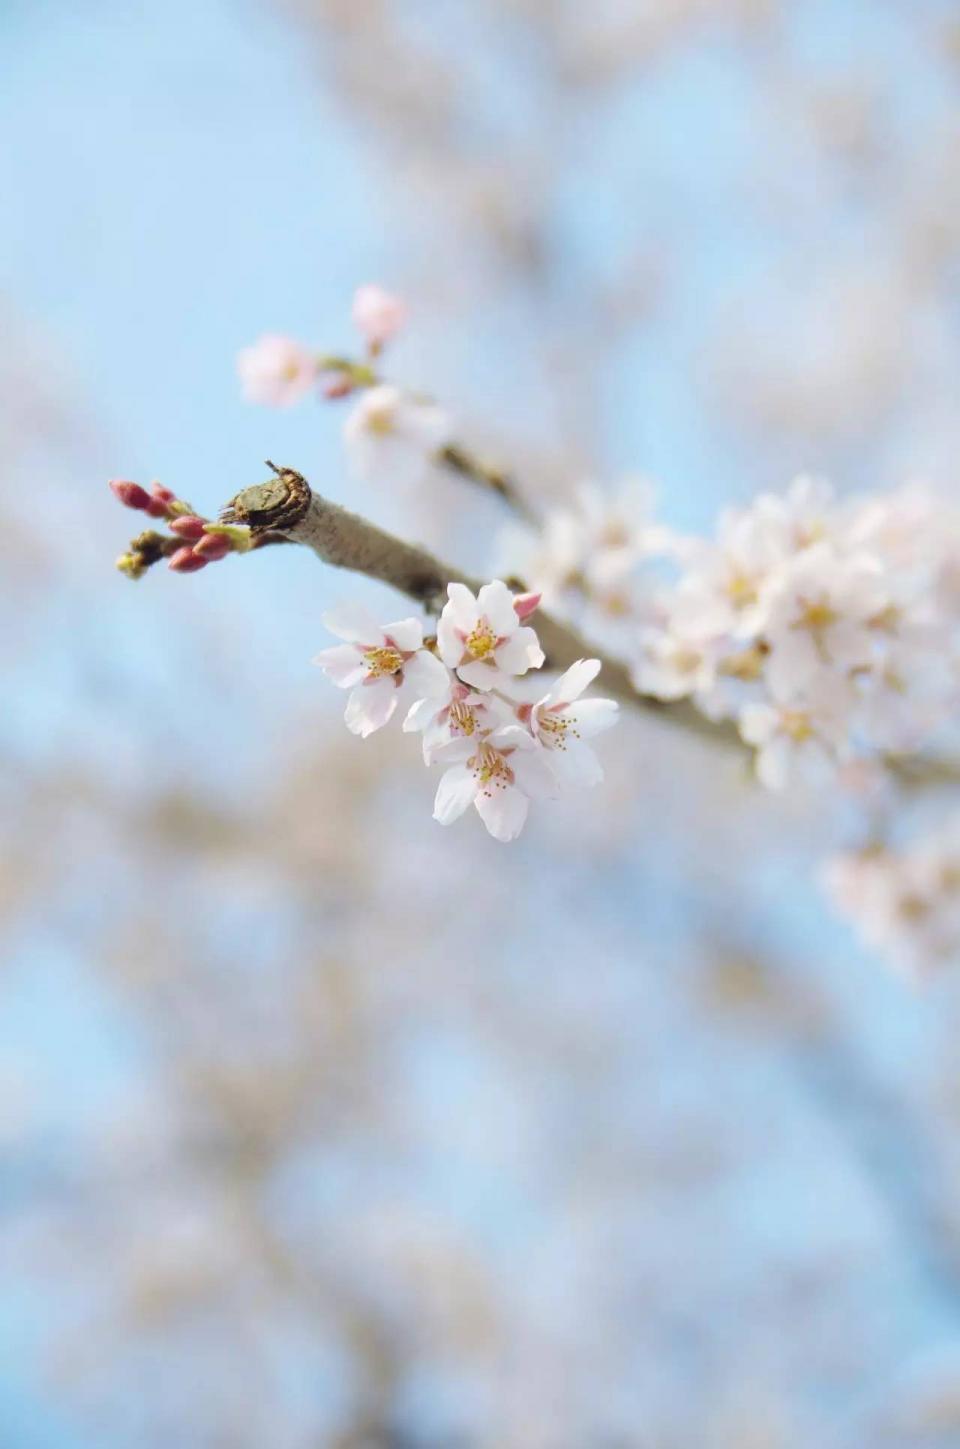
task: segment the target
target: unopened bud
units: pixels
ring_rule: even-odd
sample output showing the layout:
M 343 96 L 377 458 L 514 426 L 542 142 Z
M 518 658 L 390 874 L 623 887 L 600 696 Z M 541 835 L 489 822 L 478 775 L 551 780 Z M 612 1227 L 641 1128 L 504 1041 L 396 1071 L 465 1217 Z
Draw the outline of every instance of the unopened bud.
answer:
M 514 596 L 513 604 L 515 612 L 520 620 L 526 620 L 536 611 L 542 599 L 542 592 L 529 592 Z
M 168 504 L 174 501 L 176 497 L 175 493 L 158 482 L 154 481 L 151 486 L 151 491 L 154 497 L 163 503 Z
M 194 556 L 199 557 L 208 563 L 222 558 L 228 553 L 232 551 L 232 544 L 230 538 L 220 533 L 206 533 L 195 545 L 193 550 Z
M 142 486 L 132 481 L 117 479 L 111 479 L 108 485 L 115 496 L 124 506 L 138 510 L 147 510 L 151 502 L 150 496 Z
M 341 374 L 324 383 L 322 388 L 323 394 L 328 400 L 337 400 L 347 396 L 354 390 L 354 382 L 345 374 Z
M 170 531 L 179 537 L 193 541 L 200 539 L 204 536 L 205 521 L 197 515 L 185 514 L 175 518 L 169 523 Z
M 166 518 L 168 511 L 168 505 L 163 501 L 156 497 L 148 497 L 147 503 L 145 509 L 149 516 L 156 518 Z
M 168 566 L 173 571 L 185 573 L 195 572 L 206 566 L 207 560 L 196 555 L 190 546 L 185 545 L 174 552 L 170 557 Z

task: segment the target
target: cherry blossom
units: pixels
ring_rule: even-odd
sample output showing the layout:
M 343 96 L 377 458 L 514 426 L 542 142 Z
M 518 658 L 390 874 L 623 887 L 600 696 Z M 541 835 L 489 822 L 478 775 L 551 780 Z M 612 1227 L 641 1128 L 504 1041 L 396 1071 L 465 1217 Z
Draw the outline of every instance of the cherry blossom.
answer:
M 509 683 L 511 677 L 524 675 L 529 669 L 541 667 L 545 659 L 534 628 L 520 622 L 514 606 L 514 596 L 502 581 L 496 580 L 481 587 L 476 597 L 464 583 L 448 584 L 448 600 L 438 621 L 437 640 L 440 657 L 448 667 L 455 670 L 463 682 L 481 692 Z
M 602 768 L 592 748 L 586 741 L 617 723 L 618 707 L 615 701 L 604 699 L 582 700 L 580 696 L 596 677 L 602 667 L 597 659 L 578 661 L 567 670 L 533 708 L 530 715 L 531 732 L 547 753 L 551 767 L 559 780 L 566 784 L 594 785 L 603 780 Z
M 448 672 L 432 652 L 423 648 L 423 629 L 420 620 L 411 617 L 381 627 L 365 609 L 352 605 L 324 615 L 324 623 L 331 632 L 347 642 L 320 652 L 314 660 L 338 687 L 352 690 L 345 712 L 345 720 L 350 731 L 365 738 L 385 725 L 395 712 L 401 687 L 405 685 L 421 699 L 441 697 L 448 689 Z
M 434 804 L 434 819 L 445 825 L 457 820 L 472 803 L 490 834 L 499 841 L 509 842 L 518 836 L 527 818 L 530 799 L 549 799 L 558 793 L 557 782 L 536 739 L 520 725 L 506 725 L 478 739 L 470 737 L 454 738 L 434 750 L 435 760 L 448 766 L 439 783 Z
M 403 326 L 407 317 L 407 307 L 403 301 L 376 284 L 366 284 L 358 288 L 354 296 L 352 308 L 352 321 L 373 351 L 379 351 Z
M 418 399 L 391 384 L 380 384 L 365 390 L 356 401 L 344 424 L 344 440 L 349 461 L 355 474 L 366 481 L 379 482 L 398 487 L 415 483 L 429 468 L 438 450 L 450 439 L 450 423 L 443 410 L 431 402 Z
M 255 344 L 242 350 L 237 358 L 237 369 L 246 399 L 251 402 L 282 407 L 290 406 L 311 392 L 317 381 L 318 367 L 316 355 L 295 340 L 281 335 L 269 334 L 260 338 Z
M 460 681 L 454 673 L 447 672 L 448 689 L 445 694 L 425 697 L 415 702 L 409 710 L 403 725 L 404 732 L 422 732 L 424 762 L 432 764 L 438 747 L 456 738 L 477 738 L 511 719 L 509 707 L 492 693 L 479 693 Z

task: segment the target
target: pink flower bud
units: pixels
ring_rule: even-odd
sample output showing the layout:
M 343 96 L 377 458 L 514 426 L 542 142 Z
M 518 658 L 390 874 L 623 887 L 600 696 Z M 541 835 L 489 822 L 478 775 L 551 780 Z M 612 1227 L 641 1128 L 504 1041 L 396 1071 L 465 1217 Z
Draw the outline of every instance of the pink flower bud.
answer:
M 205 521 L 197 515 L 180 515 L 172 520 L 169 525 L 171 532 L 182 538 L 195 541 L 204 536 Z
M 354 388 L 354 382 L 345 374 L 340 374 L 324 384 L 322 390 L 325 397 L 330 400 L 336 400 L 350 395 Z
M 526 620 L 536 611 L 542 599 L 542 593 L 529 592 L 524 594 L 515 595 L 513 602 L 515 612 L 520 620 Z
M 149 495 L 144 488 L 135 482 L 117 479 L 109 480 L 109 487 L 120 502 L 131 509 L 144 510 L 149 507 L 151 500 Z
M 151 486 L 151 491 L 154 497 L 165 504 L 168 504 L 174 501 L 176 496 L 173 491 L 165 487 L 155 480 Z
M 193 549 L 194 556 L 202 559 L 206 562 L 210 562 L 220 559 L 233 550 L 230 538 L 223 534 L 205 534 L 195 545 Z
M 168 504 L 158 498 L 148 496 L 145 510 L 149 516 L 156 518 L 167 518 Z
M 195 572 L 206 566 L 207 560 L 201 557 L 197 557 L 190 546 L 185 545 L 177 549 L 170 557 L 168 567 L 173 571 L 185 573 Z

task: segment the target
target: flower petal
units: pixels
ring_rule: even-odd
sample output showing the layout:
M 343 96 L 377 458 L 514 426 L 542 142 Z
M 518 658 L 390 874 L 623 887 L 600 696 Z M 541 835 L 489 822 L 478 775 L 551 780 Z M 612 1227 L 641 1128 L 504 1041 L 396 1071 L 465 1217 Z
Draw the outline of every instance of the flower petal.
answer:
M 456 764 L 445 772 L 439 782 L 434 804 L 433 818 L 442 824 L 446 825 L 459 818 L 474 799 L 477 787 L 475 775 L 465 764 Z
M 592 786 L 601 782 L 604 777 L 603 770 L 593 749 L 587 745 L 576 745 L 563 749 L 552 750 L 550 754 L 550 765 L 558 780 L 565 786 Z
M 372 646 L 380 646 L 383 642 L 383 631 L 371 613 L 361 605 L 345 604 L 323 614 L 322 620 L 326 628 L 342 639 Z
M 513 605 L 513 594 L 501 580 L 495 580 L 481 587 L 477 596 L 477 607 L 480 614 L 486 617 L 496 635 L 501 636 L 510 635 L 518 626 L 518 617 Z
M 342 644 L 319 652 L 314 658 L 312 662 L 320 667 L 331 681 L 339 687 L 348 688 L 360 682 L 367 672 L 362 656 L 355 646 L 350 644 Z
M 583 691 L 593 682 L 602 667 L 600 661 L 595 659 L 580 659 L 570 666 L 550 690 L 550 696 L 552 703 L 567 704 L 579 698 Z
M 490 835 L 501 842 L 509 842 L 519 835 L 528 814 L 528 798 L 519 789 L 509 787 L 495 791 L 491 794 L 478 794 L 474 803 Z
M 509 758 L 518 787 L 529 797 L 535 799 L 554 799 L 559 793 L 557 778 L 551 769 L 544 751 L 538 749 L 532 752 L 516 753 Z
M 404 681 L 418 697 L 439 700 L 449 697 L 453 681 L 447 667 L 434 655 L 426 650 L 420 650 L 406 661 L 403 669 Z
M 619 706 L 615 701 L 604 699 L 581 700 L 569 709 L 558 712 L 563 716 L 571 719 L 581 738 L 590 738 L 610 728 L 617 723 L 619 716 Z
M 468 633 L 475 627 L 480 614 L 477 600 L 466 585 L 456 582 L 448 583 L 448 602 L 443 611 L 457 627 Z
M 411 652 L 421 648 L 423 641 L 423 628 L 422 623 L 418 618 L 411 617 L 382 626 L 384 636 L 390 638 L 401 652 Z
M 351 732 L 365 738 L 385 725 L 392 716 L 397 706 L 398 691 L 391 676 L 360 685 L 354 689 L 348 701 L 344 717 L 348 728 Z
M 476 690 L 483 692 L 509 682 L 508 678 L 497 668 L 493 665 L 482 661 L 470 661 L 462 665 L 457 665 L 457 672 L 461 680 Z

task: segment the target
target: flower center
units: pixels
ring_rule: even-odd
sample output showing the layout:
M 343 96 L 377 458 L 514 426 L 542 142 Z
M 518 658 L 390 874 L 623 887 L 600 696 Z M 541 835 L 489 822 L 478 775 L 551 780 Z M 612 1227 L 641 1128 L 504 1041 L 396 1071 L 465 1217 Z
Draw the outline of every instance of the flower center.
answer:
M 757 602 L 757 589 L 754 581 L 743 573 L 735 572 L 730 578 L 727 585 L 727 594 L 734 608 L 744 608 Z
M 836 623 L 838 617 L 825 594 L 817 600 L 800 599 L 800 612 L 792 627 L 797 628 L 804 628 L 814 632 L 819 632 L 825 630 Z
M 376 436 L 386 436 L 394 432 L 395 418 L 392 408 L 384 407 L 370 409 L 366 417 L 366 427 L 368 431 Z
M 463 702 L 458 702 L 451 705 L 449 720 L 451 734 L 472 737 L 477 730 L 477 716 L 474 708 Z
M 575 727 L 575 720 L 548 710 L 540 712 L 538 721 L 541 740 L 546 747 L 554 749 L 567 749 L 567 736 L 571 735 L 574 739 L 580 739 L 579 732 Z
M 487 797 L 491 797 L 496 790 L 503 790 L 513 783 L 514 776 L 502 753 L 486 745 L 481 745 L 480 749 L 468 762 L 482 791 Z
M 496 646 L 497 639 L 485 618 L 480 620 L 465 640 L 466 648 L 475 659 L 486 660 L 493 652 Z
M 401 653 L 397 649 L 390 647 L 375 647 L 364 651 L 363 657 L 366 663 L 368 671 L 368 678 L 376 679 L 397 673 L 402 667 L 403 661 Z
M 785 710 L 782 714 L 781 722 L 783 730 L 794 743 L 800 744 L 811 738 L 813 734 L 809 716 L 805 712 L 796 710 Z

